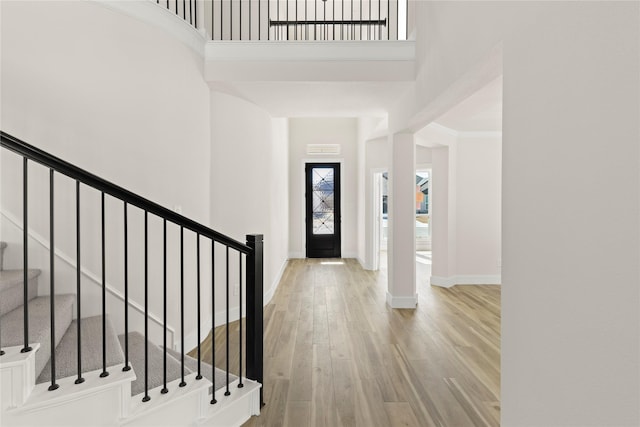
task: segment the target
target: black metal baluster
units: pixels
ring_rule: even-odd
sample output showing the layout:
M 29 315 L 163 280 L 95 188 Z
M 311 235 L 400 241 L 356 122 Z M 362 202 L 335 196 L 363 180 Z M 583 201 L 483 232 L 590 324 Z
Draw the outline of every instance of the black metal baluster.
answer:
M 372 18 L 372 0 L 369 0 L 369 10 L 368 8 L 369 15 L 369 19 L 371 22 Z M 371 25 L 368 25 L 367 28 L 368 36 L 368 40 L 371 40 Z
M 80 236 L 81 232 L 80 217 L 80 182 L 76 179 L 76 238 L 77 254 L 76 279 L 77 283 L 76 296 L 77 299 L 76 304 L 77 311 L 76 315 L 77 321 L 77 366 L 78 376 L 74 384 L 79 384 L 84 382 L 84 378 L 82 377 L 81 336 L 81 245 Z
M 382 27 L 381 23 L 378 27 L 378 39 L 381 40 L 382 40 Z M 379 5 L 378 10 L 378 20 L 382 21 L 381 20 L 381 1 L 383 0 L 378 0 Z
M 239 40 L 242 40 L 242 20 L 243 22 L 242 15 L 242 0 L 239 0 Z
M 400 21 L 399 12 L 399 4 L 400 0 L 396 0 L 396 40 L 399 40 L 399 19 Z
M 360 19 L 362 22 L 363 16 L 363 2 L 364 1 L 360 0 L 360 11 L 359 9 L 360 15 Z M 361 22 L 360 27 L 360 40 L 362 40 L 362 34 L 363 26 Z
M 124 335 L 125 343 L 125 366 L 121 369 L 125 372 L 131 370 L 131 366 L 129 364 L 128 352 L 129 348 L 128 341 L 128 217 L 127 202 L 124 202 L 124 273 L 124 291 L 125 295 L 124 308 L 124 327 L 125 331 Z
M 261 1 L 263 0 L 258 0 L 258 40 L 261 40 Z
M 344 24 L 343 22 L 340 26 L 340 30 L 341 40 L 344 41 Z M 341 20 L 344 21 L 344 0 L 342 0 L 341 5 Z
M 180 305 L 181 327 L 181 381 L 178 387 L 183 387 L 187 385 L 184 379 L 185 373 L 184 356 L 185 352 L 184 347 L 185 340 L 184 329 L 184 228 L 185 227 L 181 226 L 180 233 L 180 272 L 181 276 L 180 281 Z
M 211 333 L 211 343 L 212 347 L 211 354 L 211 365 L 215 370 L 215 255 L 214 250 L 215 246 L 215 242 L 212 238 L 211 245 L 211 297 L 212 295 L 211 303 L 211 318 L 212 322 Z M 209 404 L 213 404 L 217 403 L 215 396 L 215 390 L 213 390 L 212 395 L 212 399 Z
M 167 9 L 170 10 L 169 0 L 167 0 Z
M 332 40 L 336 41 L 335 40 L 336 37 L 335 32 L 336 34 L 335 18 L 335 1 L 336 0 L 332 1 L 332 19 L 334 22 L 334 24 L 332 24 L 333 32 L 333 36 Z
M 178 0 L 175 0 L 175 11 L 176 15 L 178 15 L 179 17 L 178 6 Z
M 220 0 L 220 39 L 222 42 L 223 38 L 223 0 Z
M 270 0 L 267 0 L 267 30 L 268 28 L 267 40 L 270 40 Z
M 102 348 L 103 370 L 99 377 L 103 378 L 109 375 L 106 368 L 106 273 L 105 250 L 105 196 L 104 192 L 101 192 L 101 245 L 102 281 Z
M 21 350 L 22 354 L 30 351 L 33 349 L 29 345 L 29 336 L 28 329 L 29 325 L 28 314 L 28 161 L 25 156 L 23 159 L 23 265 L 23 297 L 24 335 L 24 346 Z
M 317 21 L 317 0 L 315 0 L 314 7 L 314 20 Z M 317 40 L 317 26 L 318 25 L 314 24 L 314 41 Z
M 238 251 L 239 257 L 239 370 L 238 368 L 239 375 L 239 381 L 238 388 L 242 388 L 244 385 L 242 381 L 242 354 L 243 348 L 242 341 L 243 343 L 242 328 L 242 319 L 243 315 L 242 304 L 242 298 L 243 294 L 242 290 L 243 286 L 242 279 L 242 252 Z
M 249 30 L 249 40 L 252 40 L 251 36 L 252 34 L 252 1 L 254 0 L 249 0 L 249 18 L 248 22 Z
M 307 21 L 308 11 L 308 0 L 305 0 L 305 21 Z M 309 26 L 305 24 L 305 40 L 308 40 L 309 36 L 308 28 Z
M 148 357 L 148 211 L 144 210 L 144 215 L 144 318 L 145 357 L 144 384 L 145 394 L 142 401 L 146 402 L 150 400 L 150 396 L 148 394 L 148 372 L 149 368 Z
M 229 246 L 226 246 L 226 390 L 224 394 L 225 396 L 229 396 L 231 394 L 229 388 Z
M 197 252 L 196 256 L 197 262 L 197 323 L 197 373 L 196 380 L 202 379 L 201 370 L 201 329 L 200 322 L 201 324 L 200 315 L 200 235 L 196 233 L 197 243 L 196 248 Z
M 60 387 L 56 382 L 55 333 L 55 307 L 54 303 L 55 289 L 55 279 L 54 275 L 55 265 L 54 213 L 54 170 L 50 169 L 49 183 L 50 197 L 50 279 L 50 309 L 51 343 L 51 355 L 50 359 L 51 369 L 51 384 L 48 388 L 49 392 L 55 390 Z
M 230 0 L 230 40 L 233 40 L 233 0 Z
M 212 41 L 215 40 L 215 35 L 214 37 L 215 31 L 215 12 L 214 14 L 215 7 L 214 0 L 211 0 L 211 39 Z
M 355 40 L 355 24 L 351 24 L 350 26 L 351 28 L 351 40 Z M 351 20 L 353 20 L 354 16 L 354 4 L 355 0 L 351 0 Z
M 186 20 L 186 0 L 183 0 L 183 20 L 187 21 Z
M 197 0 L 193 0 L 194 8 L 194 25 L 197 29 L 198 26 L 197 17 L 197 9 L 198 11 L 197 4 Z
M 164 394 L 168 393 L 167 382 L 167 220 L 163 218 L 163 387 L 160 394 Z

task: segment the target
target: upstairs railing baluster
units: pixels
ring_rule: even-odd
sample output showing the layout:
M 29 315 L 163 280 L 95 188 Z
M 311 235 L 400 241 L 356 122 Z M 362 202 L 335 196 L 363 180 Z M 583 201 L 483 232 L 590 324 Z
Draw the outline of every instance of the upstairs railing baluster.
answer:
M 54 302 L 55 288 L 55 256 L 54 209 L 54 170 L 50 168 L 49 173 L 50 211 L 50 251 L 50 304 L 50 317 L 51 339 L 51 349 L 55 349 L 55 306 Z M 57 390 L 59 386 L 56 382 L 56 362 L 55 351 L 52 350 L 50 358 L 51 372 L 51 384 L 48 388 L 49 391 Z

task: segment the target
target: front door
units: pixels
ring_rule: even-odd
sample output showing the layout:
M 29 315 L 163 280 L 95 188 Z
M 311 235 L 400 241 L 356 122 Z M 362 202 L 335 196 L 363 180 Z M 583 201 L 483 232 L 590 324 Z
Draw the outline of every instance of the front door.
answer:
M 340 187 L 340 163 L 307 163 L 305 168 L 306 182 L 305 188 L 306 202 L 306 257 L 311 258 L 341 258 L 341 238 Z

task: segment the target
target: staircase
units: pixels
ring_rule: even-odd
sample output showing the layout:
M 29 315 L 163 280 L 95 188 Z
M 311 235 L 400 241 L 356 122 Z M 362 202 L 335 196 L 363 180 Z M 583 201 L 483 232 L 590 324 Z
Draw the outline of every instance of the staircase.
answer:
M 55 276 L 51 274 L 51 287 L 38 285 L 41 269 L 19 267 L 5 262 L 5 254 L 22 249 L 24 255 L 28 254 L 29 231 L 28 225 L 23 228 L 23 242 L 0 242 L 0 416 L 3 426 L 22 425 L 186 425 L 239 426 L 253 415 L 259 415 L 261 400 L 262 346 L 261 299 L 249 294 L 251 289 L 247 286 L 247 302 L 258 302 L 261 306 L 248 315 L 260 315 L 259 345 L 248 341 L 256 333 L 255 323 L 247 316 L 247 343 L 240 347 L 240 377 L 229 372 L 229 346 L 227 341 L 227 365 L 225 371 L 185 354 L 184 339 L 180 351 L 150 342 L 147 326 L 149 317 L 145 303 L 145 330 L 130 330 L 126 317 L 124 331 L 117 331 L 109 312 L 104 309 L 105 294 L 103 289 L 101 314 L 80 318 L 80 284 L 77 293 L 56 293 L 54 286 Z M 43 158 L 42 152 L 2 132 L 2 147 L 21 152 L 26 170 L 27 158 L 46 163 L 49 168 L 69 173 L 69 165 L 56 169 L 58 158 Z M 151 212 L 166 219 L 182 221 L 154 205 L 111 184 L 108 194 L 126 195 L 125 201 L 144 206 L 145 214 Z M 262 276 L 249 267 L 250 253 L 247 258 L 247 280 Z M 75 179 L 86 179 L 85 172 L 74 167 Z M 55 248 L 51 235 L 51 270 L 53 271 Z M 211 233 L 212 245 L 223 240 L 221 235 Z M 246 352 L 246 373 L 243 379 L 242 356 Z M 23 267 L 35 263 L 25 255 Z M 193 225 L 185 221 L 178 223 L 183 227 Z M 227 277 L 227 304 L 228 308 L 229 281 Z

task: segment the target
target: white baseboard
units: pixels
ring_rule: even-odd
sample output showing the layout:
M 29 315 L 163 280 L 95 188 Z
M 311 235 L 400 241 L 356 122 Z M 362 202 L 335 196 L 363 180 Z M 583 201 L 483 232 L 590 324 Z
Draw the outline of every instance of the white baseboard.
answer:
M 451 276 L 447 277 L 435 276 L 431 276 L 430 283 L 433 286 L 437 286 L 447 288 L 457 285 L 501 285 L 501 275 L 460 275 L 458 276 Z
M 302 252 L 289 252 L 288 254 L 288 258 L 291 259 L 301 259 L 306 258 L 305 254 Z
M 391 308 L 408 309 L 415 309 L 418 301 L 418 295 L 412 296 L 394 296 L 387 292 L 387 303 Z

